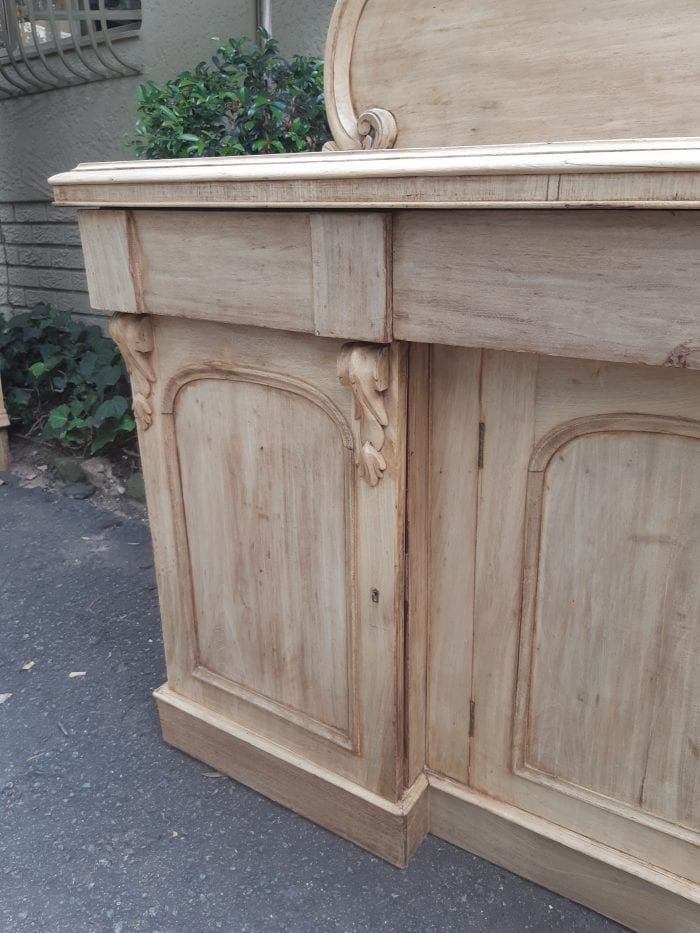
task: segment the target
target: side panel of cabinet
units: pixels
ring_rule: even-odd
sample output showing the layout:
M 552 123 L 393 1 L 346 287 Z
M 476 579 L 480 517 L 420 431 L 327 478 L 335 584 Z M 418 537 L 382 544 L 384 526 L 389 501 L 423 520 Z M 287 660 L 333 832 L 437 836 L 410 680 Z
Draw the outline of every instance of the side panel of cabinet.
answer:
M 170 690 L 224 720 L 276 744 L 305 761 L 394 801 L 402 794 L 402 704 L 403 518 L 405 455 L 404 352 L 398 347 L 375 350 L 388 356 L 388 383 L 379 390 L 387 415 L 381 454 L 387 467 L 374 487 L 362 479 L 356 463 L 365 440 L 352 388 L 338 382 L 337 363 L 341 342 L 170 318 L 146 319 L 153 332 L 147 404 L 150 413 L 139 422 L 156 556 Z

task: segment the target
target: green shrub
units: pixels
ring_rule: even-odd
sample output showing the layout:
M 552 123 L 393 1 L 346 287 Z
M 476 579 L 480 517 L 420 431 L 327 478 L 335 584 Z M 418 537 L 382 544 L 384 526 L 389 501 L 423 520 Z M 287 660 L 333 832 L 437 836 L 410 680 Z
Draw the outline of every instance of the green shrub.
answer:
M 330 137 L 323 98 L 323 61 L 298 55 L 289 62 L 280 56 L 277 43 L 261 29 L 261 46 L 246 38 L 228 40 L 219 47 L 210 65 L 203 62 L 162 85 L 149 81 L 137 88 L 138 114 L 135 133 L 128 139 L 139 158 L 177 158 L 318 150 Z
M 113 341 L 97 326 L 83 324 L 65 313 L 39 303 L 30 311 L 6 320 L 0 316 L 0 377 L 3 383 L 6 406 L 11 422 L 28 434 L 86 453 L 127 443 L 133 440 L 135 425 L 131 412 L 128 377 L 121 357 Z

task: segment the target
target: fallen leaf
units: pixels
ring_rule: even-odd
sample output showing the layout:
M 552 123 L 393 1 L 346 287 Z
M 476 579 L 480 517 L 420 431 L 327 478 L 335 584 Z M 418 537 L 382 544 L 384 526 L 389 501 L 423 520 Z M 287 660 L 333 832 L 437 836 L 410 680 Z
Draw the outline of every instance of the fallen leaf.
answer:
M 84 671 L 73 671 L 68 674 L 70 679 L 82 678 L 82 677 L 86 676 L 86 672 Z
M 13 695 L 10 693 L 4 693 L 0 694 L 0 705 L 6 702 Z
M 36 661 L 30 660 L 20 667 L 21 672 L 31 671 L 35 667 Z

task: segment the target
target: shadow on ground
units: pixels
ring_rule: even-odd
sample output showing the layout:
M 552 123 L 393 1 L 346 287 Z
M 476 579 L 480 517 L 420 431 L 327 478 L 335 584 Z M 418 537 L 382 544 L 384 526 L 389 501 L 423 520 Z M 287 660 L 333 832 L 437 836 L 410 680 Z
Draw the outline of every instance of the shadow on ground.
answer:
M 451 931 L 604 933 L 621 927 L 432 837 L 424 842 L 407 870 L 399 871 L 226 778 L 161 743 L 151 691 L 165 680 L 149 532 L 145 521 L 125 519 L 45 491 L 22 489 L 8 478 L 0 488 L 0 695 L 12 694 L 0 704 L 0 930 L 15 933 L 99 933 L 231 931 Z

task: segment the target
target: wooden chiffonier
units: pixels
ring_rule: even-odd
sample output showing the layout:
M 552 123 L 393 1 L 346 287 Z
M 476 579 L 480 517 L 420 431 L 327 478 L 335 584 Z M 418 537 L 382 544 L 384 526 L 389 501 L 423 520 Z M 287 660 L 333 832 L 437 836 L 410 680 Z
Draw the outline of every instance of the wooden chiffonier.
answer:
M 335 143 L 325 153 L 173 162 L 87 164 L 52 180 L 58 204 L 78 205 L 92 303 L 115 313 L 111 328 L 131 372 L 157 566 L 169 681 L 156 692 L 165 740 L 400 866 L 429 831 L 643 931 L 698 931 L 700 921 L 700 141 L 687 135 L 700 125 L 700 5 L 686 0 L 561 0 L 441 1 L 339 0 L 327 51 L 327 102 Z

